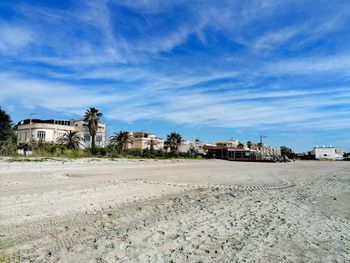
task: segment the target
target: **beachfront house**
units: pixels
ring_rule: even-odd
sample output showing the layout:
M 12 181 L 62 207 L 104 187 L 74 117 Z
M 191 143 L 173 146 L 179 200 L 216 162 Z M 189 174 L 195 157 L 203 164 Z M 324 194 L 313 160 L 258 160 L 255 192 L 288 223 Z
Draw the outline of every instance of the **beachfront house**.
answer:
M 152 145 L 154 150 L 156 150 L 163 149 L 164 145 L 164 141 L 160 138 L 153 134 L 149 132 L 145 132 L 141 131 L 143 132 L 130 132 L 129 134 L 132 139 L 130 141 L 126 147 L 126 149 L 139 149 L 143 150 L 147 148 L 150 149 Z
M 314 150 L 315 159 L 322 160 L 322 159 L 333 160 L 342 160 L 343 158 L 343 150 L 340 148 L 335 147 L 331 146 L 320 146 L 322 147 L 315 146 L 313 152 Z
M 62 136 L 69 131 L 78 131 L 78 135 L 85 139 L 84 147 L 91 147 L 91 138 L 88 127 L 88 123 L 82 120 L 56 120 L 26 119 L 21 121 L 17 125 L 17 144 L 21 144 L 36 143 L 40 141 L 50 143 L 55 143 L 57 139 Z M 106 126 L 103 122 L 99 122 L 96 137 L 96 146 L 101 147 L 106 146 Z

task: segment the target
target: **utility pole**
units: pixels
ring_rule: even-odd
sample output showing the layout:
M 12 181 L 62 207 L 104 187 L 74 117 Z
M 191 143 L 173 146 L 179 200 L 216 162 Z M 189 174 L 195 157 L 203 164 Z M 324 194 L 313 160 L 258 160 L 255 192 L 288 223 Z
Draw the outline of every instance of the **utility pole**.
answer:
M 32 113 L 30 114 L 29 123 L 29 145 L 31 145 L 32 141 L 32 134 L 31 127 L 32 119 L 32 115 L 38 114 L 36 113 Z
M 260 134 L 260 143 L 262 146 L 263 142 L 263 138 L 267 138 L 268 137 Z

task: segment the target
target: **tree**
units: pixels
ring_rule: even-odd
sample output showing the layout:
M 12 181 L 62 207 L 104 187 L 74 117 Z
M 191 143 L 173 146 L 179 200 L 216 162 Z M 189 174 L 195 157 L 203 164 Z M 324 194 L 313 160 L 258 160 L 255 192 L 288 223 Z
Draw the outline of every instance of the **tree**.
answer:
M 98 128 L 98 121 L 99 123 L 101 116 L 102 118 L 102 114 L 98 109 L 94 108 L 89 108 L 91 109 L 86 110 L 84 117 L 84 121 L 87 121 L 90 134 L 92 138 L 91 145 L 92 148 L 96 148 L 95 139 Z
M 64 135 L 58 138 L 57 139 L 56 141 L 58 144 L 66 146 L 69 149 L 78 149 L 81 147 L 79 146 L 84 146 L 84 140 L 83 138 L 79 136 L 78 131 L 67 131 Z
M 168 135 L 167 136 L 166 144 L 169 148 L 170 147 L 171 152 L 178 152 L 178 148 L 181 143 L 182 139 L 182 138 L 180 134 L 175 132 L 173 132 Z
M 252 146 L 252 142 L 251 141 L 247 141 L 247 146 L 250 150 Z
M 3 110 L 2 110 L 0 106 L 0 142 L 10 140 L 13 142 L 17 141 L 16 140 L 16 137 L 14 131 L 12 127 L 12 121 L 9 115 Z
M 282 156 L 286 156 L 291 159 L 295 158 L 296 156 L 296 155 L 292 150 L 292 149 L 285 146 L 281 146 L 280 148 L 281 154 Z
M 110 144 L 115 146 L 119 151 L 127 148 L 125 147 L 130 143 L 132 143 L 133 139 L 129 132 L 125 131 L 118 131 L 120 132 L 115 132 L 110 138 Z
M 146 145 L 148 145 L 151 147 L 149 148 L 151 153 L 155 152 L 154 151 L 154 147 L 158 145 L 159 145 L 159 141 L 153 138 L 152 138 L 146 142 Z
M 240 148 L 244 148 L 244 144 L 240 143 L 239 143 L 237 147 Z

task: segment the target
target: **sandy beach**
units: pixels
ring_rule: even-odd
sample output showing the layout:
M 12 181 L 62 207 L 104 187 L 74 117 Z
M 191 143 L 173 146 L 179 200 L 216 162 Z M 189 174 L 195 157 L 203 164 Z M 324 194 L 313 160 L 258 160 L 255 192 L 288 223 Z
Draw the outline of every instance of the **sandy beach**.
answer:
M 38 162 L 11 162 L 7 159 L 1 159 L 0 167 L 0 262 L 350 262 L 350 162 L 336 162 L 300 161 L 288 163 L 250 163 L 215 160 L 133 160 L 81 159 L 77 160 L 55 159 Z

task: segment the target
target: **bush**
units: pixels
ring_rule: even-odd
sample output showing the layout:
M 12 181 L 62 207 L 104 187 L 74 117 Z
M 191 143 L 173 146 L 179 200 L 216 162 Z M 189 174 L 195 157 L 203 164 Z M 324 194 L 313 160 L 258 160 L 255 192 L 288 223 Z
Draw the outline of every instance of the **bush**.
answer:
M 147 149 L 144 149 L 142 153 L 142 157 L 146 158 L 150 158 L 151 157 L 151 153 L 150 149 L 146 148 Z
M 63 155 L 66 150 L 66 147 L 62 145 L 51 145 L 48 147 L 48 151 L 50 154 L 58 156 Z
M 15 144 L 11 138 L 4 141 L 0 142 L 0 155 L 7 156 L 13 156 L 17 154 L 17 147 L 16 142 Z
M 37 142 L 39 143 L 33 144 L 32 148 L 33 152 L 34 153 L 41 156 L 44 156 L 48 154 L 48 149 L 49 145 L 47 143 L 40 141 Z
M 129 156 L 140 157 L 142 156 L 142 152 L 141 149 L 126 149 L 128 150 L 123 150 L 122 153 L 124 156 Z
M 108 151 L 107 150 L 106 148 L 102 147 L 89 147 L 85 149 L 84 152 L 90 154 L 94 156 L 106 156 Z
M 168 155 L 167 154 L 163 149 L 157 149 L 159 150 L 155 151 L 155 156 L 158 157 L 164 158 Z

